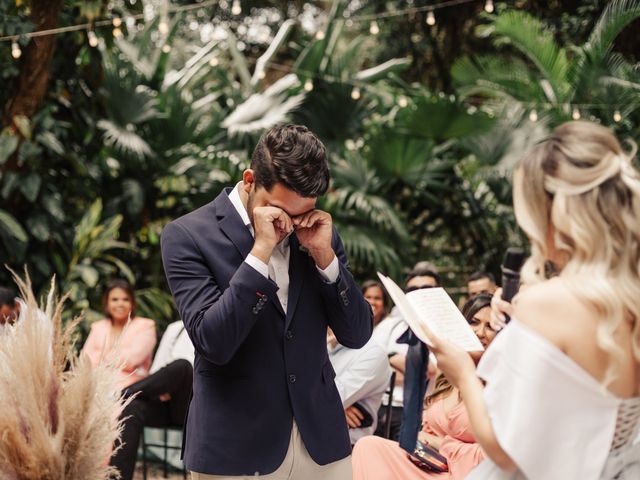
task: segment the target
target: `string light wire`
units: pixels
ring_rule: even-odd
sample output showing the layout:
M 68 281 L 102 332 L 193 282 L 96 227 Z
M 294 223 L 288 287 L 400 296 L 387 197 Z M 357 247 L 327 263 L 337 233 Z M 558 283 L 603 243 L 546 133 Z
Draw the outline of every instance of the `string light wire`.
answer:
M 96 21 L 56 28 L 0 37 L 0 42 L 9 41 L 12 45 L 12 56 L 16 59 L 20 58 L 22 52 L 18 43 L 20 40 L 84 30 L 91 33 L 97 28 L 109 26 L 115 27 L 113 33 L 117 36 L 122 35 L 119 28 L 122 23 L 122 18 L 117 15 L 110 18 Z M 377 33 L 379 29 L 376 20 L 427 12 L 429 17 L 435 19 L 434 11 L 441 9 L 477 2 L 479 0 L 450 0 L 439 3 L 397 10 L 364 15 L 357 15 L 349 17 L 350 22 L 369 22 L 372 30 Z M 566 103 L 560 104 L 525 102 L 518 102 L 524 106 L 533 108 L 532 115 L 537 120 L 537 113 L 534 108 L 554 108 L 559 107 L 572 108 L 572 118 L 580 118 L 580 110 L 611 107 L 611 104 L 591 103 Z M 208 0 L 198 3 L 169 7 L 164 13 L 170 15 L 205 8 L 219 4 L 219 0 Z M 333 79 L 323 74 L 322 79 L 331 82 L 339 82 L 353 85 L 355 96 L 360 99 L 360 89 L 370 89 L 369 85 L 358 82 L 351 82 L 340 79 Z M 144 13 L 125 15 L 131 21 L 144 19 Z M 489 12 L 493 12 L 493 1 L 486 0 L 483 7 Z M 308 80 L 305 84 L 305 90 L 309 91 L 313 90 L 313 80 Z M 614 114 L 614 119 L 617 123 L 622 120 L 622 116 L 617 109 Z M 324 32 L 319 30 L 316 35 L 316 39 L 320 40 L 324 39 Z M 315 76 L 310 72 L 299 72 L 309 77 Z M 399 100 L 403 105 L 407 100 L 405 95 Z M 269 65 L 274 68 L 279 68 L 276 64 L 270 62 Z M 290 66 L 283 66 L 287 71 L 291 72 Z M 232 3 L 240 5 L 239 0 Z

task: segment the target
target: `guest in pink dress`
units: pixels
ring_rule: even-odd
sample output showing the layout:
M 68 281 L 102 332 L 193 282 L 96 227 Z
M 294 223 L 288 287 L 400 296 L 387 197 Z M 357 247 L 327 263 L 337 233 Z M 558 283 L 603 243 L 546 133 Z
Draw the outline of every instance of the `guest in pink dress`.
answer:
M 96 367 L 100 361 L 107 361 L 116 360 L 120 366 L 120 377 L 118 387 L 124 388 L 148 376 L 152 360 L 152 355 L 156 342 L 155 322 L 150 319 L 135 316 L 135 298 L 133 290 L 130 284 L 124 280 L 118 279 L 109 282 L 103 298 L 104 311 L 108 318 L 97 321 L 92 324 L 90 333 L 84 345 L 81 353 L 88 356 L 93 366 Z
M 476 441 L 471 429 L 466 409 L 457 390 L 440 373 L 434 381 L 435 387 L 425 400 L 422 431 L 418 435 L 419 440 L 435 448 L 447 459 L 449 472 L 440 473 L 422 470 L 409 459 L 408 454 L 397 442 L 374 436 L 364 437 L 357 442 L 352 454 L 353 480 L 419 480 L 424 479 L 463 480 L 468 473 L 484 459 L 484 453 Z M 468 301 L 463 309 L 463 313 L 486 349 L 496 335 L 490 324 L 490 295 L 482 294 Z

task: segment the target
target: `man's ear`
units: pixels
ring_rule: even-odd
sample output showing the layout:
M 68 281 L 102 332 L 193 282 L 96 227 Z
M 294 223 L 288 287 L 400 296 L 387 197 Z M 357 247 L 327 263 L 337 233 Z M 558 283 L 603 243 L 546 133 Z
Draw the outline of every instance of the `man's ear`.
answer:
M 255 183 L 254 173 L 252 169 L 246 169 L 243 173 L 243 187 L 242 187 L 246 193 L 249 193 L 253 184 Z

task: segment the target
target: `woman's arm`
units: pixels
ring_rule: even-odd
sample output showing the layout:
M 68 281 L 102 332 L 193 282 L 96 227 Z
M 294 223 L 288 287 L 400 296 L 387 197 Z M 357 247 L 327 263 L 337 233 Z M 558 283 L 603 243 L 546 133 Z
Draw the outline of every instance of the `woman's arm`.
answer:
M 122 336 L 118 352 L 118 356 L 122 364 L 122 370 L 129 372 L 135 370 L 146 361 L 150 359 L 156 343 L 155 322 L 152 320 L 138 317 L 127 326 L 125 331 Z
M 495 435 L 483 398 L 484 387 L 475 371 L 475 364 L 468 353 L 452 343 L 433 336 L 431 340 L 433 344 L 431 350 L 437 357 L 438 367 L 446 376 L 449 381 L 458 389 L 465 404 L 470 422 L 477 441 L 488 457 L 503 470 L 512 471 L 516 469 L 516 465 L 499 444 Z
M 466 375 L 459 387 L 460 393 L 464 402 L 473 431 L 477 441 L 487 456 L 497 465 L 502 469 L 506 471 L 513 471 L 517 468 L 514 462 L 502 448 L 498 442 L 489 417 L 483 398 L 484 386 L 475 373 L 472 375 Z

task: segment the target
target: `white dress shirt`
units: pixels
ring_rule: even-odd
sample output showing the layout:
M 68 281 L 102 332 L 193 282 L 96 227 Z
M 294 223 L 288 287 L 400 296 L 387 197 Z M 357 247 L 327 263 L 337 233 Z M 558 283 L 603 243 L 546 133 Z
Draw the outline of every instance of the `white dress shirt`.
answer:
M 369 427 L 349 429 L 349 433 L 352 445 L 361 437 L 368 435 L 372 435 L 377 425 L 377 418 L 383 395 L 389 384 L 390 370 L 385 350 L 371 338 L 361 349 L 351 349 L 338 344 L 334 348 L 328 347 L 329 358 L 336 373 L 335 383 L 345 409 L 357 402 L 373 416 L 373 424 Z
M 408 326 L 400 314 L 395 306 L 391 313 L 373 328 L 372 339 L 384 348 L 389 357 L 395 354 L 406 356 L 408 349 L 408 344 L 397 343 L 397 339 L 407 330 Z M 403 407 L 403 385 L 396 385 L 393 392 L 392 407 Z M 383 405 L 388 405 L 387 393 L 383 400 Z
M 287 312 L 289 283 L 289 262 L 290 258 L 289 235 L 273 249 L 268 265 L 250 253 L 244 261 L 265 277 L 270 279 L 275 282 L 278 287 L 277 295 L 281 305 L 285 313 Z M 229 199 L 245 224 L 253 236 L 255 236 L 247 211 L 240 197 L 239 190 L 244 182 L 240 181 L 229 194 Z M 332 261 L 324 270 L 317 266 L 318 271 L 326 282 L 333 283 L 337 280 L 339 273 L 339 266 L 337 257 L 335 255 Z
M 188 361 L 193 365 L 195 353 L 193 345 L 190 340 L 182 321 L 175 321 L 168 325 L 162 337 L 154 358 L 150 371 L 151 374 L 172 362 L 179 359 L 184 359 Z

